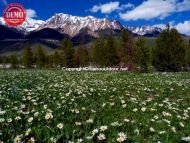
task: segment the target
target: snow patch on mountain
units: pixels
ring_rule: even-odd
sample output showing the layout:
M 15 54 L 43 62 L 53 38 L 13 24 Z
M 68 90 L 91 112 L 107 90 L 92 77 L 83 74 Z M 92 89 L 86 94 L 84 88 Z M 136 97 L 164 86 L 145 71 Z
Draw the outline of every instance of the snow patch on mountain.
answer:
M 121 30 L 123 27 L 119 22 L 105 19 L 99 19 L 92 16 L 82 17 L 74 16 L 66 14 L 60 13 L 58 14 L 56 14 L 49 19 L 37 29 L 40 29 L 49 28 L 57 30 L 62 33 L 70 35 L 72 37 L 73 37 L 79 33 L 81 32 L 79 31 L 85 28 L 86 28 L 94 32 L 98 30 L 110 29 L 117 30 Z
M 45 22 L 41 20 L 30 19 L 32 18 L 27 18 L 26 21 L 20 26 L 16 28 L 21 31 L 26 33 L 26 35 L 29 31 L 30 32 L 34 31 L 39 28 L 39 26 L 43 24 Z
M 104 29 L 115 30 L 121 30 L 124 28 L 118 21 L 110 20 L 103 18 L 102 19 L 91 16 L 82 17 L 69 15 L 69 14 L 58 13 L 53 16 L 47 20 L 45 21 L 28 18 L 26 20 L 21 26 L 16 27 L 16 29 L 26 35 L 29 34 L 34 31 L 38 31 L 46 28 L 53 29 L 63 34 L 66 34 L 72 37 L 76 36 L 78 34 L 84 29 L 88 32 L 87 33 L 91 35 L 91 36 L 98 37 L 98 32 L 96 31 L 106 30 Z M 124 27 L 133 33 L 134 33 L 138 35 L 142 35 L 143 36 L 149 34 L 149 35 L 157 33 L 159 33 L 163 30 L 161 28 L 153 26 L 146 26 L 132 27 L 126 26 L 128 27 Z M 3 18 L 1 16 L 0 19 L 0 25 L 6 25 Z
M 1 16 L 0 18 L 0 25 L 5 25 L 5 22 L 3 18 Z
M 43 24 L 45 22 L 41 20 L 30 19 L 32 18 L 27 18 L 25 22 L 21 25 L 14 28 L 17 29 L 19 31 L 24 32 L 22 33 L 27 34 L 33 31 L 34 31 L 39 28 L 39 26 Z M 0 25 L 6 25 L 4 20 L 1 16 L 0 19 Z
M 157 27 L 151 26 L 145 26 L 135 27 L 131 27 L 127 26 L 126 28 L 133 33 L 135 33 L 135 34 L 143 36 L 149 34 L 158 33 L 162 32 L 162 29 Z

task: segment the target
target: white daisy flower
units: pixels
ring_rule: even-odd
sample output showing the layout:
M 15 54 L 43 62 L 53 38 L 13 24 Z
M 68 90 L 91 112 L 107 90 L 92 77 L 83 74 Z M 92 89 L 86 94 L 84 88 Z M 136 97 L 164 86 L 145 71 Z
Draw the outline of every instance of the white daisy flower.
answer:
M 106 126 L 101 126 L 100 128 L 100 132 L 101 130 L 102 132 L 108 129 L 108 127 Z
M 105 135 L 102 133 L 101 133 L 97 136 L 98 140 L 102 141 L 106 139 Z
M 62 129 L 63 128 L 63 124 L 62 123 L 58 123 L 60 124 L 57 124 L 57 128 Z

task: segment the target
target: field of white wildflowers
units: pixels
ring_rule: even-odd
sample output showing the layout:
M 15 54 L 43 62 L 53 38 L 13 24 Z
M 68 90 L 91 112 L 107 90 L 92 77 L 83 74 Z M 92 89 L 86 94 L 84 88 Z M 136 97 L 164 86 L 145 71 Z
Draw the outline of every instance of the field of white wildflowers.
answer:
M 178 143 L 190 141 L 190 73 L 160 74 L 156 73 L 152 74 L 138 74 L 122 72 L 71 72 L 43 70 L 35 71 L 30 70 L 26 71 L 22 70 L 14 71 L 0 71 L 0 142 L 7 143 L 43 143 L 82 143 L 80 142 L 89 143 Z

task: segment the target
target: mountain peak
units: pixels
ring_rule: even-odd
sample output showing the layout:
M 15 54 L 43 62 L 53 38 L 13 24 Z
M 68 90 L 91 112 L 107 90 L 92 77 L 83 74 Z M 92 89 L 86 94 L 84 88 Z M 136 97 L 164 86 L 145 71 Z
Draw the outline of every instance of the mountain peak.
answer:
M 27 18 L 25 22 L 20 26 L 18 27 L 18 31 L 19 30 L 25 33 L 26 34 L 29 32 L 31 32 L 37 29 L 38 27 L 39 29 L 39 26 L 43 24 L 45 21 L 39 20 L 28 18 Z
M 38 30 L 46 28 L 50 28 L 58 31 L 64 34 L 66 34 L 72 37 L 76 36 L 82 29 L 88 29 L 94 33 L 93 36 L 98 34 L 95 34 L 95 31 L 109 29 L 116 30 L 120 30 L 124 27 L 121 24 L 115 21 L 110 20 L 106 19 L 102 19 L 96 18 L 92 16 L 83 17 L 75 16 L 70 15 L 62 13 L 57 13 L 46 21 L 46 22 L 39 27 Z
M 22 34 L 27 35 L 31 33 L 32 32 L 36 32 L 45 29 L 51 29 L 62 34 L 70 36 L 72 38 L 81 34 L 82 33 L 86 33 L 83 31 L 87 31 L 86 34 L 94 37 L 99 37 L 102 32 L 108 34 L 109 32 L 116 33 L 120 31 L 124 28 L 118 21 L 106 19 L 107 18 L 98 18 L 91 16 L 82 17 L 80 16 L 75 16 L 67 14 L 61 13 L 57 13 L 51 17 L 47 20 L 45 21 L 28 18 L 26 20 L 22 25 L 15 28 L 16 30 L 21 32 Z M 147 36 L 157 36 L 162 30 L 163 29 L 159 28 L 147 25 L 147 26 L 132 27 L 126 26 L 128 27 L 124 27 L 133 33 L 134 33 L 138 35 Z M 2 25 L 6 26 L 6 25 L 2 17 L 0 17 L 0 25 Z
M 163 30 L 160 28 L 148 25 L 144 26 L 140 26 L 134 27 L 127 26 L 126 28 L 133 33 L 137 34 L 138 35 L 144 36 L 148 35 L 152 36 L 156 36 Z
M 23 32 L 24 34 L 28 34 L 28 33 L 33 31 L 37 29 L 38 27 L 39 29 L 39 26 L 45 22 L 45 21 L 33 19 L 31 18 L 26 18 L 26 19 L 22 25 L 16 27 L 17 30 Z M 1 16 L 0 19 L 0 25 L 4 25 L 5 26 L 6 25 L 4 20 Z M 7 27 L 9 27 L 8 25 Z

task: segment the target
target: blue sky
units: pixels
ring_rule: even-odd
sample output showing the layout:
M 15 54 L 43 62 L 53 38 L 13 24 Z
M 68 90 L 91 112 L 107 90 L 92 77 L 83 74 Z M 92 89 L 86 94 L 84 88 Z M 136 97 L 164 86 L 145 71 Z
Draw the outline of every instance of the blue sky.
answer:
M 64 13 L 79 16 L 86 16 L 91 15 L 98 18 L 107 18 L 117 20 L 124 25 L 131 26 L 154 25 L 162 27 L 167 23 L 171 23 L 170 24 L 175 27 L 181 32 L 185 34 L 190 34 L 190 0 L 145 0 L 147 1 L 139 0 L 81 0 L 1 0 L 0 7 L 0 13 L 2 16 L 2 12 L 6 5 L 13 2 L 17 2 L 23 4 L 26 9 L 28 9 L 28 15 L 33 18 L 38 19 L 46 20 L 52 16 L 56 13 Z

